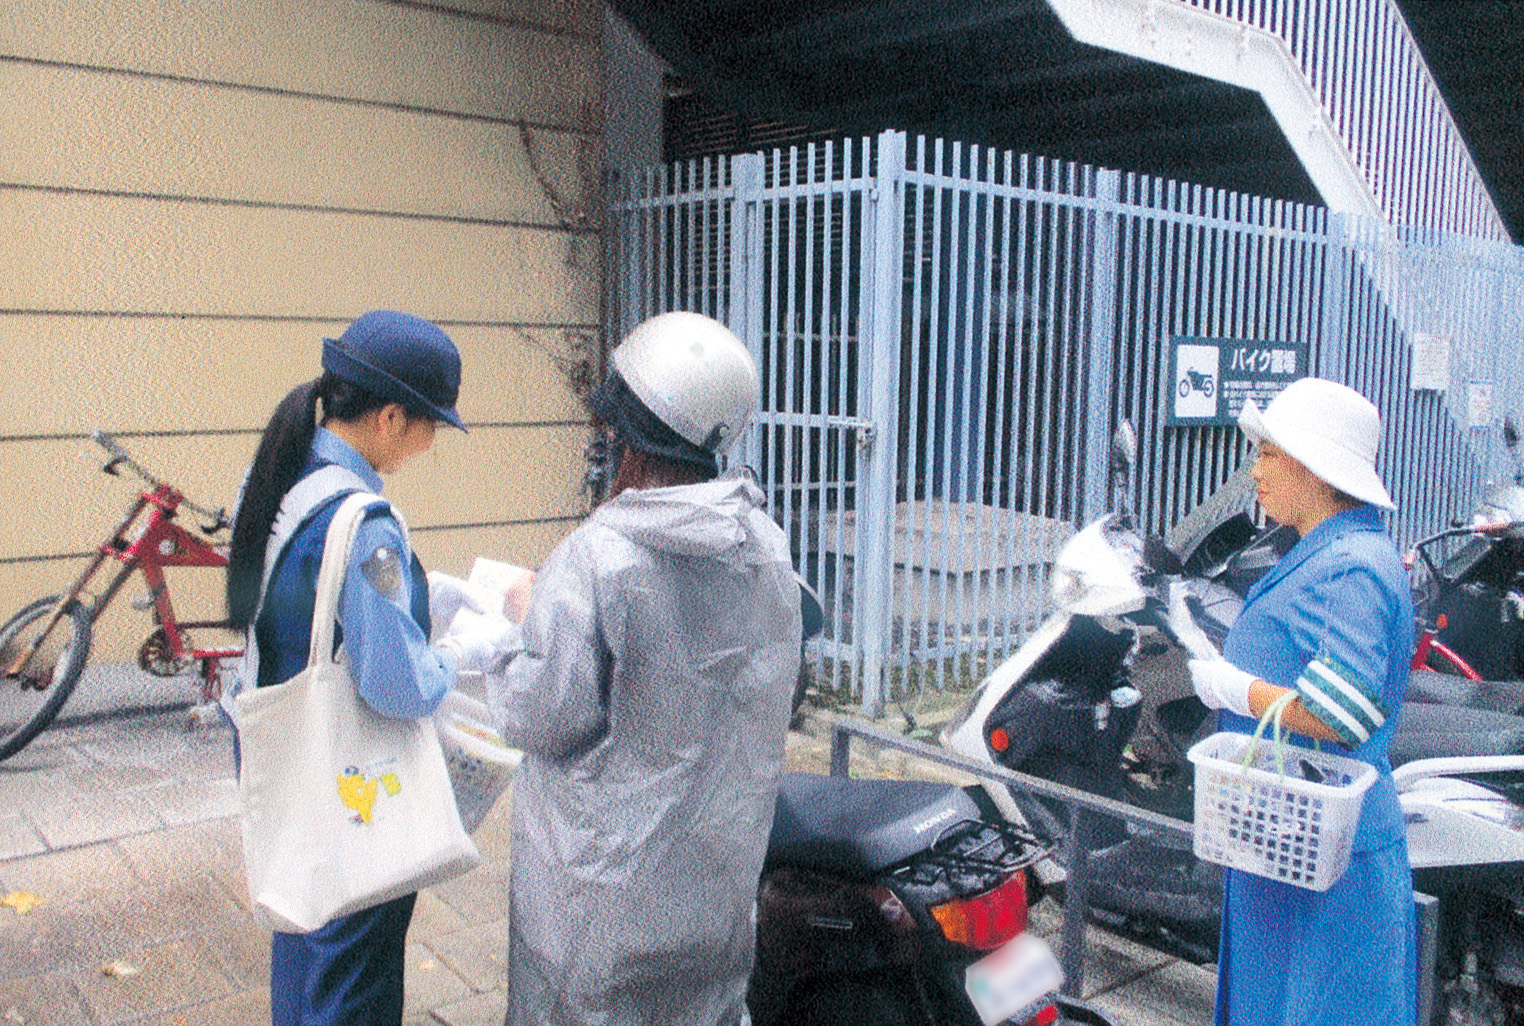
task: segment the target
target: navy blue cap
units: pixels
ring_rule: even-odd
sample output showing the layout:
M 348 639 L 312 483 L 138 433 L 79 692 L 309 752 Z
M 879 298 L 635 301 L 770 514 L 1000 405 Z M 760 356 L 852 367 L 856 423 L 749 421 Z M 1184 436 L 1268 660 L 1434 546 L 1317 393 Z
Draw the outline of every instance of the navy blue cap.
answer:
M 425 411 L 432 419 L 445 421 L 464 431 L 465 427 L 454 408 L 458 397 L 461 374 L 460 354 L 446 333 L 431 322 L 408 314 L 386 310 L 374 310 L 355 319 L 337 340 L 324 339 L 322 368 L 382 399 Z

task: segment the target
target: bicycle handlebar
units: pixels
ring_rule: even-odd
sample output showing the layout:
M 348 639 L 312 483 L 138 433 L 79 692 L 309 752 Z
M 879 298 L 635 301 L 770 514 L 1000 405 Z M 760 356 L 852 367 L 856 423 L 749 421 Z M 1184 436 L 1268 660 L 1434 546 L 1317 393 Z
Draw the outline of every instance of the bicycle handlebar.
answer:
M 111 458 L 102 468 L 104 472 L 115 475 L 118 467 L 124 466 L 146 482 L 156 487 L 167 484 L 134 460 L 113 436 L 100 429 L 92 431 L 92 439 L 109 453 Z M 226 529 L 230 526 L 225 509 L 210 510 L 186 498 L 182 492 L 180 504 L 210 522 L 200 525 L 206 534 L 214 534 Z

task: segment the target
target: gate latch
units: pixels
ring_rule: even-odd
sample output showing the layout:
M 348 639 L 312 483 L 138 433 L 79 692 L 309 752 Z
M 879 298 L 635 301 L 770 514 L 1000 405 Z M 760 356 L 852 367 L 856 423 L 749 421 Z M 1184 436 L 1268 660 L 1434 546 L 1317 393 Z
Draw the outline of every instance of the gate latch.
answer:
M 858 449 L 865 454 L 872 448 L 876 439 L 877 428 L 874 422 L 862 418 L 842 417 L 833 416 L 827 418 L 827 426 L 831 428 L 855 431 Z

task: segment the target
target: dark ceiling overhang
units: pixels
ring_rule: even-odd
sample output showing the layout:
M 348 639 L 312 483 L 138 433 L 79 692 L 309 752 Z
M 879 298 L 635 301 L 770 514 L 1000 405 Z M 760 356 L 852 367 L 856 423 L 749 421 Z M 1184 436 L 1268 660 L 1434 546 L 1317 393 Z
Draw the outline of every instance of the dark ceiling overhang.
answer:
M 685 100 L 748 122 L 793 125 L 822 134 L 863 135 L 891 129 L 1070 160 L 1298 202 L 1318 203 L 1321 197 L 1257 93 L 1075 42 L 1044 0 L 827 0 L 760 4 L 749 0 L 610 0 L 610 5 L 677 71 L 693 95 Z M 1515 29 L 1524 22 L 1523 4 L 1450 0 L 1398 0 L 1412 14 L 1415 36 L 1427 54 L 1437 38 L 1449 40 L 1434 71 L 1516 236 L 1524 191 L 1524 143 L 1514 128 L 1518 99 L 1524 70 Z M 671 156 L 682 157 L 726 146 L 711 135 L 685 139 L 679 124 Z M 1445 26 L 1465 13 L 1478 38 L 1467 44 L 1445 36 Z M 1486 46 L 1496 74 L 1469 68 L 1467 55 Z M 758 136 L 742 132 L 729 137 L 742 149 Z

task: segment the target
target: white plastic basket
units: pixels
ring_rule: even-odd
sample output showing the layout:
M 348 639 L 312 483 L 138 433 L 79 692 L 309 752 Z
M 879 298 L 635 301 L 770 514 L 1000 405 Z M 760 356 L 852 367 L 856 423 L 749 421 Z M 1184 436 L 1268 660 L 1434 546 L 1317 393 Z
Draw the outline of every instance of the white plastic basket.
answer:
M 436 727 L 452 784 L 462 825 L 468 833 L 476 830 L 509 784 L 514 770 L 522 759 L 522 752 L 507 746 L 491 722 L 490 714 L 484 703 L 452 689 L 436 712 Z
M 1327 891 L 1347 869 L 1365 792 L 1378 778 L 1373 766 L 1350 758 L 1295 746 L 1283 746 L 1284 774 L 1279 770 L 1274 744 L 1241 733 L 1220 732 L 1203 739 L 1189 750 L 1188 757 L 1195 767 L 1194 853 L 1204 860 L 1315 891 Z M 1242 764 L 1246 753 L 1250 756 L 1247 767 Z

